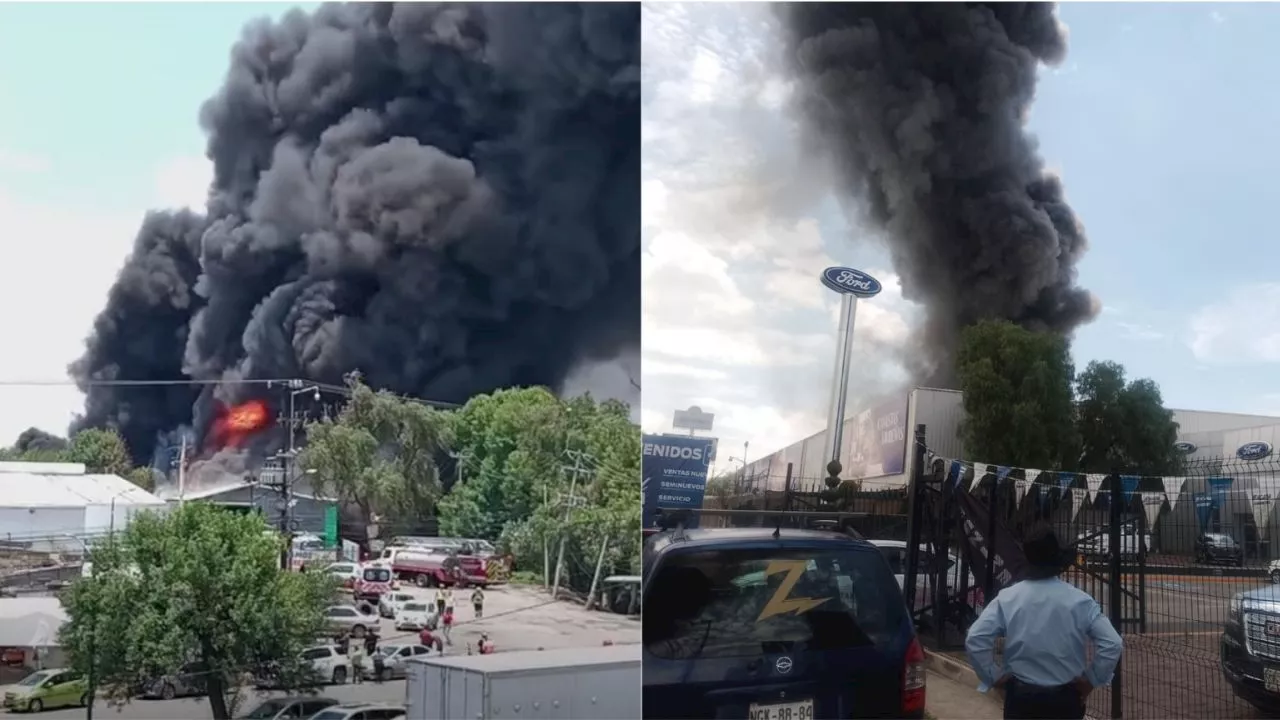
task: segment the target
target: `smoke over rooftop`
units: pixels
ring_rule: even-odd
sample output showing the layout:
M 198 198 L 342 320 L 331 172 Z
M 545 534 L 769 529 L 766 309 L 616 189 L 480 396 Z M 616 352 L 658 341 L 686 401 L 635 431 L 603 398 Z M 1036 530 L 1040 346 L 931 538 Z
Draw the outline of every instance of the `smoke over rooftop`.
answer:
M 841 184 L 839 192 L 884 234 L 906 298 L 922 303 L 926 317 L 909 356 L 916 382 L 937 387 L 956 387 L 954 360 L 960 330 L 981 319 L 1007 319 L 1032 329 L 1068 334 L 1097 315 L 1098 303 L 1090 293 L 1076 285 L 1076 266 L 1087 248 L 1083 227 L 1065 200 L 1060 180 L 1047 172 L 1024 123 L 1036 88 L 1037 65 L 1058 63 L 1066 53 L 1066 37 L 1051 3 L 790 3 L 779 6 L 792 71 L 799 84 L 797 99 L 809 139 L 832 155 Z
M 199 112 L 215 174 L 205 214 L 160 211 L 147 217 L 72 374 L 86 393 L 86 411 L 78 426 L 118 426 L 136 459 L 149 460 L 158 437 L 186 425 L 205 433 L 214 406 L 238 403 L 263 389 L 229 383 L 210 390 L 180 386 L 121 387 L 88 384 L 92 380 L 298 378 L 337 384 L 354 368 L 373 386 L 448 403 L 509 385 L 542 384 L 557 388 L 584 362 L 611 360 L 639 345 L 639 8 L 631 4 L 404 4 L 335 4 L 249 25 L 232 51 L 225 83 Z

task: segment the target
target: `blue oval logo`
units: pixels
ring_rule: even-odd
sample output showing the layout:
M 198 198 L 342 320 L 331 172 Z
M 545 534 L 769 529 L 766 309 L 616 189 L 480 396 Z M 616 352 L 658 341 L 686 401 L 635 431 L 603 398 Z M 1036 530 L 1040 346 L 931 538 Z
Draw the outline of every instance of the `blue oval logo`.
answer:
M 1179 441 L 1174 444 L 1174 449 L 1181 453 L 1188 455 L 1196 452 L 1197 446 L 1191 442 Z
M 824 286 L 838 293 L 849 294 L 862 298 L 869 298 L 878 294 L 882 289 L 881 283 L 870 275 L 852 268 L 842 267 L 829 267 L 824 270 L 821 276 L 821 280 Z
M 1272 444 L 1261 441 L 1249 442 L 1239 447 L 1236 454 L 1239 459 L 1248 461 L 1259 460 L 1270 456 L 1273 451 Z

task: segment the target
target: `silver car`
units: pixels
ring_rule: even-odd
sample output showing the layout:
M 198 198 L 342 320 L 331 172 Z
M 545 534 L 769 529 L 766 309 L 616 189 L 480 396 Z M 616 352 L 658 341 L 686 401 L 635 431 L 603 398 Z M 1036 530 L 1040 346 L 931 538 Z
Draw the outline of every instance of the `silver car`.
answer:
M 335 630 L 347 633 L 354 637 L 360 638 L 371 632 L 377 633 L 380 618 L 375 614 L 365 612 L 361 609 L 348 605 L 335 605 L 327 608 L 324 613 L 327 622 Z

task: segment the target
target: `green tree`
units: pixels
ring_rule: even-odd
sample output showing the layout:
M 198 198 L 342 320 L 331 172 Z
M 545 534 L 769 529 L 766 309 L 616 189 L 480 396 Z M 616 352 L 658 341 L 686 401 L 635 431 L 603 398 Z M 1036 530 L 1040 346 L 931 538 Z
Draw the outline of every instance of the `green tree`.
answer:
M 209 700 L 214 719 L 229 718 L 244 675 L 267 661 L 279 661 L 285 685 L 298 685 L 307 671 L 297 655 L 324 632 L 323 608 L 331 602 L 336 588 L 324 574 L 291 573 L 278 569 L 281 545 L 258 515 L 234 513 L 203 503 L 188 503 L 165 515 L 146 513 L 136 516 L 124 532 L 91 550 L 92 573 L 75 581 L 62 598 L 69 618 L 59 635 L 74 670 L 94 676 L 113 704 L 127 703 L 141 683 L 172 671 L 192 660 L 207 668 Z
M 88 428 L 79 432 L 72 437 L 65 453 L 66 461 L 85 464 L 88 473 L 99 474 L 112 474 L 127 478 L 133 469 L 129 453 L 122 437 L 113 429 Z
M 1076 387 L 1078 406 L 1077 423 L 1080 448 L 1079 466 L 1081 471 L 1103 473 L 1138 471 L 1155 476 L 1178 472 L 1183 459 L 1175 447 L 1178 428 L 1171 411 L 1164 408 L 1159 385 L 1148 379 L 1139 379 L 1127 382 L 1124 367 L 1117 363 L 1108 361 L 1093 361 L 1077 378 Z
M 367 527 L 379 516 L 394 525 L 416 520 L 433 514 L 442 490 L 436 460 L 449 445 L 451 429 L 447 414 L 385 391 L 375 392 L 355 378 L 350 378 L 350 398 L 337 417 L 309 424 L 306 429 L 307 445 L 299 459 L 301 465 L 314 473 L 314 486 L 356 508 Z
M 516 557 L 517 566 L 542 572 L 544 561 L 553 569 L 561 542 L 566 546 L 562 585 L 586 591 L 603 547 L 603 567 L 631 573 L 638 567 L 641 538 L 636 531 L 640 523 L 640 429 L 629 421 L 629 407 L 616 401 L 597 403 L 587 395 L 564 403 L 542 387 L 499 391 L 474 398 L 454 414 L 456 455 L 465 459 L 460 480 L 440 502 L 441 530 L 446 534 L 500 539 Z M 572 492 L 582 504 L 567 513 L 564 501 Z
M 1072 388 L 1074 371 L 1066 340 L 1060 335 L 1030 331 L 1007 321 L 983 321 L 967 328 L 962 335 L 957 361 L 965 414 L 962 432 L 966 455 L 989 462 L 1021 467 L 1074 469 L 1070 461 L 1077 447 Z

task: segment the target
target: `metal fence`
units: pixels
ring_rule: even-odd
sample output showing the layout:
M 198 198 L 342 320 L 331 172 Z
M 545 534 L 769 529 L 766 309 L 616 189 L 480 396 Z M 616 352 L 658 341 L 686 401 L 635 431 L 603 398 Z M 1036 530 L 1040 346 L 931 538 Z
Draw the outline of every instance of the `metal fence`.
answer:
M 1280 519 L 1280 461 L 1272 457 L 1191 459 L 1175 475 L 1151 476 L 1139 472 L 1090 475 L 996 467 L 928 456 L 923 428 L 916 429 L 917 476 L 911 481 L 906 596 L 925 642 L 938 652 L 961 654 L 966 627 L 1000 587 L 992 567 L 972 568 L 969 557 L 992 559 L 992 553 L 968 553 L 1000 532 L 1019 543 L 1032 528 L 1048 523 L 1074 556 L 1063 577 L 1096 599 L 1124 639 L 1125 651 L 1113 684 L 1092 694 L 1088 714 L 1098 718 L 1258 718 L 1258 706 L 1280 708 L 1280 561 L 1280 534 L 1275 531 Z M 968 514 L 961 506 L 981 509 Z

